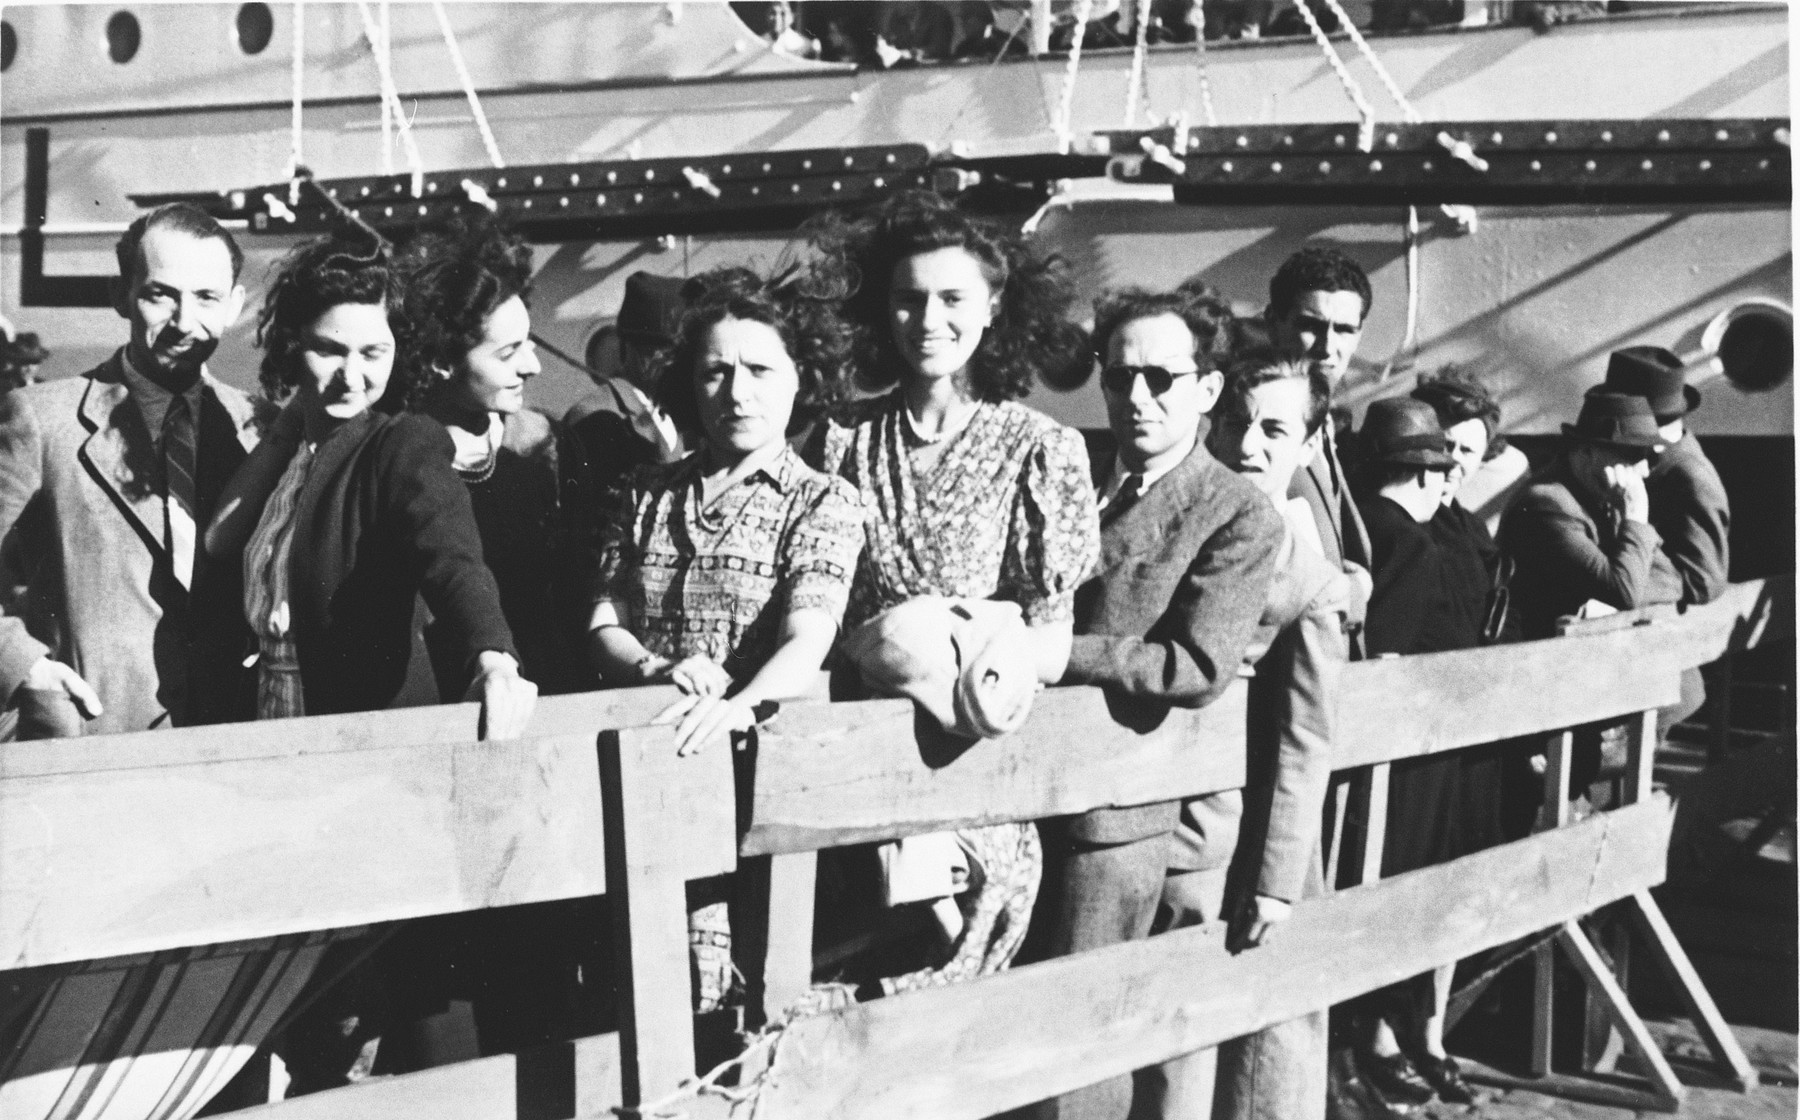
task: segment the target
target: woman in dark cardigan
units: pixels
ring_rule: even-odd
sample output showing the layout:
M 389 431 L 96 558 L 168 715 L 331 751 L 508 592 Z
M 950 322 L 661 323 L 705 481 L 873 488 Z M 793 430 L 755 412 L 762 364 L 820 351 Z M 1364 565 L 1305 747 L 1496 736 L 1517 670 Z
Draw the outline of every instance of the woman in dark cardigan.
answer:
M 524 675 L 548 695 L 590 690 L 599 684 L 585 656 L 587 614 L 596 561 L 595 515 L 601 504 L 581 444 L 564 426 L 525 406 L 525 384 L 540 372 L 529 309 L 531 255 L 523 240 L 485 218 L 415 239 L 401 255 L 408 274 L 405 318 L 412 339 L 399 359 L 411 397 L 407 407 L 439 419 L 451 436 L 456 470 L 470 494 L 485 561 L 497 581 L 504 613 L 519 650 Z M 454 649 L 435 626 L 428 631 L 428 644 L 441 676 L 455 673 Z
M 292 398 L 226 490 L 205 540 L 209 553 L 242 576 L 242 614 L 257 652 L 257 696 L 238 717 L 273 718 L 372 710 L 404 704 L 412 661 L 415 602 L 422 595 L 455 652 L 459 677 L 446 699 L 480 699 L 483 739 L 516 738 L 528 723 L 537 689 L 522 676 L 493 577 L 485 566 L 466 488 L 450 466 L 451 440 L 434 419 L 375 408 L 392 387 L 402 289 L 384 242 L 367 229 L 306 243 L 291 253 L 272 286 L 260 318 L 263 390 L 273 399 Z M 369 993 L 387 986 L 395 954 L 392 945 L 322 997 L 288 1029 L 282 1050 L 298 1093 L 343 1083 L 360 1043 L 389 1029 L 397 1016 Z M 329 959 L 318 975 L 334 973 Z

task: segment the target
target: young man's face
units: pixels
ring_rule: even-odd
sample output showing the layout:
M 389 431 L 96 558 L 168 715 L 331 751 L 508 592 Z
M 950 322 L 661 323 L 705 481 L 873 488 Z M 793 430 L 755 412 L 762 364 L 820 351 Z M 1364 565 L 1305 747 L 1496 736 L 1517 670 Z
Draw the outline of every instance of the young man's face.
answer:
M 1335 391 L 1357 349 L 1363 329 L 1365 310 L 1361 296 L 1353 291 L 1314 291 L 1302 292 L 1284 315 L 1268 325 L 1278 346 L 1302 353 L 1321 367 Z
M 1307 434 L 1306 417 L 1311 392 L 1305 378 L 1286 378 L 1258 385 L 1248 393 L 1241 409 L 1223 402 L 1218 408 L 1208 439 L 1208 448 L 1224 465 L 1246 477 L 1261 493 L 1278 503 L 1284 501 L 1293 473 L 1311 459 L 1319 440 L 1318 433 Z
M 1195 338 L 1184 322 L 1174 314 L 1159 314 L 1122 323 L 1111 336 L 1102 377 L 1103 396 L 1121 460 L 1134 471 L 1192 447 L 1200 421 L 1217 398 L 1222 378 L 1214 371 L 1201 369 L 1195 359 Z

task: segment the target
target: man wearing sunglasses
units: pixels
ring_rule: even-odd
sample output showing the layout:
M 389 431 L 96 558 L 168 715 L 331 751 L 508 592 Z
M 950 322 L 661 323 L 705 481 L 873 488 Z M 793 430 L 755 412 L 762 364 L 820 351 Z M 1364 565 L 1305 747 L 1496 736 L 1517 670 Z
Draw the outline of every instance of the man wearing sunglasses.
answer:
M 1357 349 L 1371 304 L 1371 288 L 1362 267 L 1339 251 L 1325 246 L 1307 246 L 1289 257 L 1273 276 L 1265 319 L 1272 341 L 1281 349 L 1304 355 L 1323 371 L 1335 395 Z M 1369 568 L 1370 552 L 1367 530 L 1347 486 L 1332 424 L 1326 423 L 1321 451 L 1296 474 L 1289 495 L 1306 499 L 1313 512 L 1328 559 Z
M 1076 591 L 1074 642 L 1064 683 L 1103 685 L 1122 714 L 1141 713 L 1152 719 L 1171 706 L 1197 708 L 1216 700 L 1233 680 L 1263 608 L 1283 535 L 1281 516 L 1253 486 L 1216 461 L 1200 440 L 1201 419 L 1220 394 L 1222 360 L 1229 342 L 1230 311 L 1205 293 L 1125 290 L 1102 296 L 1096 305 L 1095 340 L 1109 422 L 1119 448 L 1111 472 L 1100 480 L 1102 553 L 1096 572 Z M 1153 805 L 1091 811 L 1050 829 L 1044 899 L 1038 912 L 1049 915 L 1048 950 L 1057 956 L 1148 936 L 1156 914 L 1180 804 L 1173 800 Z M 1132 1078 L 1122 1076 L 1043 1104 L 1039 1116 L 1125 1119 L 1131 1108 Z M 1216 874 L 1220 896 L 1235 837 L 1218 837 Z

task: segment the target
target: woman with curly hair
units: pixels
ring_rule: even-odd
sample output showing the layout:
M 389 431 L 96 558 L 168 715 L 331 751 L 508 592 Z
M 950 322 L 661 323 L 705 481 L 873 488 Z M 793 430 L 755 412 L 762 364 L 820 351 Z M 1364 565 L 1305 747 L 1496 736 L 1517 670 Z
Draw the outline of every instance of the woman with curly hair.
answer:
M 824 274 L 846 276 L 854 286 L 843 308 L 856 333 L 855 372 L 866 387 L 887 391 L 847 407 L 815 433 L 808 455 L 820 468 L 849 480 L 862 495 L 865 544 L 845 622 L 852 626 L 917 596 L 1017 603 L 1030 630 L 1037 680 L 1047 684 L 1062 678 L 1072 644 L 1074 590 L 1098 556 L 1099 526 L 1085 445 L 1080 434 L 1019 403 L 1037 375 L 1058 376 L 1072 364 L 1089 361 L 1080 332 L 1064 319 L 1070 293 L 1058 261 L 1035 259 L 1016 235 L 964 214 L 933 194 L 910 192 L 896 196 L 858 220 L 829 219 L 812 233 Z M 1007 967 L 1022 942 L 1042 869 L 1042 850 L 1035 825 L 1011 824 L 957 832 L 954 841 L 969 865 L 967 883 L 954 904 L 944 897 L 909 899 L 889 875 L 888 902 L 917 902 L 931 909 L 942 936 L 924 968 L 882 980 L 887 991 L 972 978 Z
M 836 637 L 863 539 L 859 500 L 851 484 L 807 467 L 786 442 L 797 410 L 808 411 L 829 395 L 848 340 L 830 307 L 788 283 L 768 283 L 744 268 L 727 268 L 695 276 L 681 291 L 687 307 L 657 387 L 658 402 L 683 429 L 702 433 L 700 448 L 672 464 L 642 467 L 603 521 L 599 589 L 591 620 L 596 661 L 606 682 L 617 685 L 674 684 L 686 695 L 661 718 L 678 724 L 678 751 L 688 754 L 719 734 L 749 729 L 763 704 L 809 692 Z M 729 995 L 731 970 L 725 881 L 690 883 L 690 939 L 694 949 L 699 1010 L 715 1010 Z
M 385 242 L 366 228 L 306 242 L 289 255 L 272 285 L 259 319 L 262 387 L 272 401 L 287 401 L 279 417 L 226 489 L 205 538 L 208 553 L 242 574 L 242 615 L 257 651 L 257 688 L 250 714 L 259 719 L 374 710 L 406 704 L 415 602 L 422 595 L 457 654 L 458 678 L 446 699 L 480 699 L 482 738 L 512 738 L 525 731 L 537 691 L 521 674 L 494 580 L 484 564 L 467 490 L 451 466 L 452 442 L 438 422 L 377 404 L 402 399 L 411 385 L 392 374 L 402 345 L 402 281 Z M 393 971 L 391 952 L 331 991 L 288 1029 L 285 1051 L 296 1093 L 343 1083 L 364 1040 L 383 1034 L 391 1016 L 367 996 L 369 976 Z
M 450 434 L 456 472 L 469 492 L 486 562 L 497 582 L 506 619 L 518 645 L 523 673 L 547 695 L 589 690 L 597 683 L 585 659 L 585 612 L 594 569 L 594 516 L 599 500 L 582 446 L 563 426 L 525 407 L 525 385 L 541 370 L 530 328 L 531 255 L 523 240 L 491 221 L 476 221 L 416 238 L 401 254 L 408 278 L 404 317 L 413 338 L 399 360 L 408 389 L 407 407 L 437 419 Z M 440 680 L 455 677 L 455 647 L 434 623 L 425 634 Z

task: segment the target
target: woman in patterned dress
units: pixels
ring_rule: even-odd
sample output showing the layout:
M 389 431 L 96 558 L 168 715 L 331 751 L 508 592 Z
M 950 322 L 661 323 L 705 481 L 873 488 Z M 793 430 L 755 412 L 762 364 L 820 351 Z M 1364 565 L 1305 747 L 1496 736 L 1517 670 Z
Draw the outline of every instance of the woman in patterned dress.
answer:
M 804 694 L 812 688 L 839 629 L 862 540 L 859 498 L 850 483 L 808 468 L 788 445 L 786 436 L 797 405 L 805 409 L 828 394 L 848 340 L 828 305 L 738 267 L 702 274 L 683 287 L 687 307 L 657 391 L 660 403 L 683 430 L 703 432 L 702 447 L 672 465 L 643 467 L 603 521 L 598 595 L 592 618 L 594 657 L 606 682 L 618 685 L 675 684 L 686 696 L 663 717 L 678 721 L 678 750 L 687 754 L 722 732 L 748 730 L 763 703 Z M 730 989 L 728 882 L 712 880 L 690 884 L 690 942 L 694 951 L 697 1004 L 703 1012 L 721 1007 Z
M 1038 680 L 1052 684 L 1064 673 L 1071 643 L 1074 590 L 1098 556 L 1099 528 L 1086 450 L 1080 434 L 1019 403 L 1035 376 L 1055 376 L 1087 358 L 1079 332 L 1063 318 L 1070 294 L 1057 260 L 1035 260 L 1018 237 L 963 214 L 933 194 L 906 192 L 856 222 L 830 219 L 813 231 L 823 273 L 857 278 L 843 311 L 858 336 L 855 369 L 865 388 L 888 390 L 847 407 L 813 434 L 808 459 L 854 484 L 863 499 L 864 546 L 845 623 L 849 627 L 916 596 L 1006 600 L 1018 604 L 1032 633 Z M 1023 940 L 1043 865 L 1037 828 L 1027 823 L 960 830 L 954 835 L 970 863 L 970 888 L 958 897 L 961 922 L 940 919 L 944 942 L 928 967 L 881 979 L 885 992 L 958 981 L 1007 968 Z

